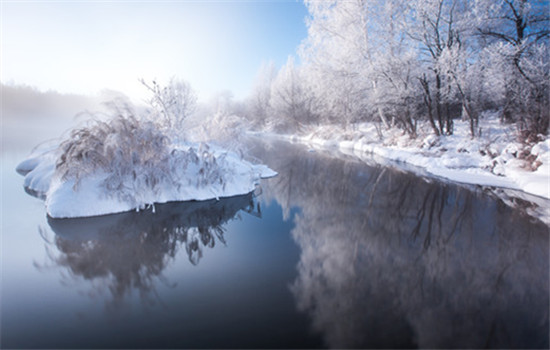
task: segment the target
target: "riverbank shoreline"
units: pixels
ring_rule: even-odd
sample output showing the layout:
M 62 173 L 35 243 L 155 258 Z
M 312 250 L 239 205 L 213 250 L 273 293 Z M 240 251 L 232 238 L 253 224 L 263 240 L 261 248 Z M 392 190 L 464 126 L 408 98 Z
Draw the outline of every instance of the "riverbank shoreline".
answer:
M 346 130 L 334 125 L 323 125 L 305 128 L 297 135 L 292 135 L 270 131 L 262 131 L 253 133 L 305 144 L 313 150 L 336 149 L 352 154 L 361 159 L 370 158 L 374 155 L 399 163 L 410 165 L 423 170 L 428 175 L 459 183 L 484 186 L 490 186 L 521 191 L 550 201 L 550 138 L 547 137 L 542 141 L 532 145 L 526 145 L 516 141 L 516 132 L 512 126 L 503 125 L 495 115 L 480 119 L 479 129 L 482 135 L 472 138 L 469 133 L 468 121 L 456 120 L 453 135 L 439 136 L 434 135 L 427 125 L 419 125 L 417 137 L 413 139 L 396 128 L 381 131 L 375 123 L 363 123 L 354 125 Z

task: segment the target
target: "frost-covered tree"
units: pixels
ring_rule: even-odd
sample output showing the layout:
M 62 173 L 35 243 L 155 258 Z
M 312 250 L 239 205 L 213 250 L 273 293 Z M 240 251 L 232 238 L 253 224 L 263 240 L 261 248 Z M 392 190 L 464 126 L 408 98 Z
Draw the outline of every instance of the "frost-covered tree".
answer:
M 504 94 L 498 101 L 503 104 L 503 119 L 510 122 L 517 122 L 523 139 L 536 138 L 538 134 L 548 134 L 550 106 L 548 97 L 549 89 L 548 46 L 550 33 L 549 24 L 549 2 L 544 0 L 501 0 L 497 1 L 483 0 L 476 0 L 474 9 L 479 20 L 477 24 L 477 33 L 487 46 L 493 66 L 500 67 L 500 74 L 495 74 L 495 78 L 503 80 L 495 85 L 504 85 Z
M 294 129 L 304 123 L 318 122 L 339 124 L 345 127 L 364 121 L 376 121 L 385 128 L 398 127 L 415 138 L 418 120 L 427 120 L 435 135 L 449 135 L 453 133 L 455 119 L 461 116 L 469 121 L 471 136 L 479 134 L 478 120 L 486 109 L 500 109 L 506 121 L 516 122 L 524 140 L 548 133 L 550 78 L 548 62 L 549 14 L 548 0 L 415 0 L 405 1 L 331 0 L 325 1 L 303 0 L 309 12 L 307 20 L 308 35 L 299 48 L 300 66 L 289 63 L 276 76 L 262 73 L 266 78 L 254 91 L 251 111 L 260 119 L 267 118 L 280 124 L 290 123 Z M 303 101 L 309 114 L 295 112 Z
M 199 114 L 196 120 L 196 128 L 193 130 L 194 136 L 199 136 L 203 140 L 216 140 L 222 142 L 229 147 L 229 144 L 236 142 L 241 135 L 242 131 L 246 129 L 249 125 L 242 117 L 247 115 L 247 108 L 243 102 L 234 100 L 233 95 L 230 91 L 226 90 L 214 94 L 207 103 L 203 105 Z
M 454 16 L 455 8 L 454 1 L 419 0 L 414 3 L 398 1 L 377 2 L 357 0 L 353 1 L 331 1 L 325 2 L 305 1 L 311 14 L 308 23 L 308 37 L 300 49 L 302 59 L 313 73 L 315 82 L 311 85 L 318 102 L 319 114 L 330 120 L 340 119 L 344 125 L 361 120 L 378 120 L 386 127 L 396 125 L 414 137 L 416 133 L 416 120 L 423 114 L 427 115 L 436 134 L 452 133 L 452 120 L 448 102 L 444 107 L 445 97 L 450 97 L 450 83 L 438 69 L 437 63 L 443 49 L 458 39 Z
M 189 83 L 172 77 L 167 85 L 163 86 L 154 80 L 150 84 L 141 78 L 140 82 L 151 92 L 151 97 L 147 102 L 152 109 L 150 116 L 153 120 L 161 125 L 161 126 L 175 135 L 184 133 L 184 122 L 195 110 L 197 103 L 197 96 Z
M 211 98 L 210 103 L 213 113 L 217 115 L 226 116 L 234 113 L 234 110 L 236 107 L 233 97 L 233 93 L 228 90 L 224 90 L 217 93 Z
M 461 106 L 463 118 L 469 121 L 470 129 L 470 133 L 472 137 L 478 136 L 479 111 L 482 106 L 483 100 L 487 94 L 484 89 L 484 83 L 489 78 L 487 75 L 487 62 L 480 58 L 478 53 L 473 51 L 468 47 L 459 41 L 454 45 L 444 48 L 437 62 L 437 69 L 447 82 L 446 94 L 443 95 L 448 110 L 453 104 Z M 452 118 L 451 112 L 447 111 L 447 118 Z
M 314 115 L 311 109 L 311 98 L 310 93 L 306 88 L 303 81 L 301 69 L 295 65 L 293 57 L 289 57 L 285 65 L 279 71 L 272 85 L 271 91 L 270 104 L 272 111 L 272 120 L 276 126 L 285 128 L 290 127 L 294 130 L 298 130 L 304 123 L 311 123 L 314 119 Z
M 529 47 L 537 43 L 542 42 L 548 43 L 550 32 L 548 25 L 550 14 L 549 4 L 547 0 L 475 0 L 475 6 L 472 10 L 478 19 L 477 30 L 480 36 L 488 42 L 501 41 L 508 43 L 516 48 L 516 56 L 511 57 L 518 70 L 521 71 L 521 56 L 526 53 Z
M 399 57 L 393 57 L 390 59 L 385 59 L 381 57 L 376 61 L 375 74 L 372 78 L 372 84 L 373 88 L 369 96 L 370 105 L 375 115 L 376 113 L 385 127 L 396 126 L 402 129 L 413 137 L 416 135 L 416 120 L 418 116 L 420 106 L 418 102 L 421 96 L 418 81 L 417 83 L 415 72 L 418 69 L 415 66 L 416 62 L 411 55 L 406 55 Z
M 256 76 L 252 90 L 252 92 L 247 102 L 248 108 L 248 118 L 254 126 L 263 125 L 267 122 L 271 107 L 271 92 L 273 81 L 275 80 L 277 73 L 276 67 L 272 61 L 262 64 Z
M 372 89 L 369 94 L 369 104 L 373 114 L 379 117 L 384 126 L 398 126 L 414 137 L 416 133 L 416 120 L 420 111 L 421 91 L 416 77 L 420 74 L 417 59 L 417 54 L 406 39 L 404 28 L 408 15 L 406 3 L 396 0 L 377 3 L 369 7 L 369 22 L 371 46 L 377 48 L 371 54 L 368 62 L 371 66 L 370 72 L 372 76 L 366 77 L 372 80 Z
M 310 15 L 307 21 L 308 35 L 300 49 L 300 55 L 302 60 L 309 68 L 310 85 L 317 101 L 316 112 L 326 120 L 347 125 L 354 121 L 363 120 L 368 117 L 368 111 L 366 103 L 366 96 L 372 85 L 368 78 L 369 63 L 371 51 L 369 40 L 368 21 L 368 10 L 371 2 L 362 0 L 354 1 L 305 1 Z
M 445 51 L 451 49 L 457 53 L 456 48 L 461 46 L 467 26 L 465 15 L 467 11 L 467 3 L 460 0 L 413 0 L 406 3 L 409 7 L 409 14 L 405 30 L 408 37 L 416 44 L 419 51 L 419 64 L 423 65 L 424 73 L 419 77 L 425 96 L 425 101 L 429 119 L 432 126 L 437 122 L 437 131 L 434 127 L 435 134 L 453 134 L 453 115 L 451 110 L 453 102 L 453 85 L 454 79 L 450 76 L 441 61 Z M 456 66 L 456 62 L 449 62 L 449 58 L 458 59 L 457 55 L 446 56 L 446 65 Z

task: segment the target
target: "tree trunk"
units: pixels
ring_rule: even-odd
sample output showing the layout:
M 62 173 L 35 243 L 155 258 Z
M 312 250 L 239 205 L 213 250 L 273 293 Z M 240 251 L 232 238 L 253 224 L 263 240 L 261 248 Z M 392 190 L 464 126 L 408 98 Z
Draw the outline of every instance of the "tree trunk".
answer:
M 385 128 L 388 130 L 390 129 L 390 127 L 384 114 L 383 113 L 381 108 L 379 106 L 378 109 L 378 113 L 381 120 Z
M 430 94 L 429 85 L 425 75 L 421 78 L 419 78 L 419 80 L 423 88 L 424 92 L 424 102 L 427 108 L 429 121 L 432 128 L 434 132 L 437 136 L 440 136 L 440 132 L 436 125 L 433 115 L 432 110 L 432 99 Z
M 441 105 L 441 78 L 438 72 L 436 72 L 436 89 L 435 98 L 436 116 L 438 121 L 440 134 L 443 135 L 444 133 L 444 125 L 442 116 Z

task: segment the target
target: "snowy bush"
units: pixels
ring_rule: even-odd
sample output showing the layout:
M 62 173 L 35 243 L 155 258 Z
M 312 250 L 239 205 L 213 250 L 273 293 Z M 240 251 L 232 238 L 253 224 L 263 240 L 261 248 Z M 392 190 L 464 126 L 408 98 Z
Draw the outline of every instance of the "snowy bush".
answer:
M 72 132 L 67 140 L 61 143 L 60 148 L 61 153 L 56 164 L 55 174 L 63 181 L 74 180 L 73 190 L 77 190 L 82 179 L 100 174 L 106 174 L 100 185 L 109 196 L 142 208 L 146 202 L 141 198 L 143 193 L 156 195 L 166 185 L 180 188 L 184 185 L 203 188 L 213 184 L 225 186 L 224 165 L 225 154 L 214 155 L 207 144 L 201 144 L 197 147 L 172 147 L 169 139 L 155 123 L 138 119 L 132 115 L 116 117 L 108 121 L 94 120 L 87 125 Z M 191 170 L 194 176 L 190 178 L 187 170 Z M 187 169 L 190 165 L 194 169 Z
M 141 82 L 150 92 L 152 96 L 147 102 L 151 108 L 148 118 L 157 123 L 169 134 L 173 137 L 184 137 L 184 123 L 189 116 L 195 111 L 197 103 L 197 95 L 191 87 L 189 83 L 183 80 L 172 78 L 166 86 L 162 86 L 154 80 L 150 83 L 142 79 Z
M 61 143 L 60 148 L 62 153 L 56 165 L 56 173 L 60 175 L 63 180 L 74 179 L 76 188 L 80 179 L 101 170 L 111 175 L 105 180 L 105 187 L 110 190 L 119 190 L 124 187 L 124 179 L 130 176 L 135 180 L 143 181 L 146 186 L 154 187 L 168 172 L 166 159 L 168 155 L 167 138 L 152 122 L 141 122 L 133 116 L 118 116 L 106 122 L 94 120 L 86 126 L 72 131 L 68 139 Z
M 242 159 L 242 155 L 203 143 L 176 142 L 168 137 L 158 124 L 134 117 L 129 111 L 124 115 L 118 115 L 107 121 L 95 120 L 72 132 L 61 144 L 38 149 L 16 168 L 25 178 L 24 186 L 29 194 L 45 199 L 48 215 L 54 218 L 81 217 L 109 214 L 154 207 L 154 203 L 164 203 L 172 201 L 203 200 L 246 194 L 254 190 L 260 179 L 275 176 L 275 172 L 263 165 L 255 165 Z

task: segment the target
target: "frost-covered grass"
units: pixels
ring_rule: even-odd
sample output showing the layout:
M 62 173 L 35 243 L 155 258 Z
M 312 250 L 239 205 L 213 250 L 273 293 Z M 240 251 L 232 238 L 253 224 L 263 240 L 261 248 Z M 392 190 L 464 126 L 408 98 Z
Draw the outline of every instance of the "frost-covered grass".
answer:
M 120 116 L 108 121 L 93 120 L 86 126 L 72 131 L 69 138 L 60 144 L 60 155 L 56 164 L 56 172 L 64 181 L 74 180 L 75 190 L 82 179 L 99 171 L 109 173 L 108 177 L 104 180 L 103 184 L 107 190 L 117 193 L 127 192 L 125 185 L 131 178 L 135 185 L 140 187 L 144 186 L 154 188 L 160 183 L 167 180 L 169 173 L 169 157 L 168 138 L 151 122 L 140 122 L 133 116 Z
M 196 147 L 175 147 L 169 144 L 169 138 L 151 121 L 139 121 L 134 117 L 128 116 L 124 117 L 120 116 L 106 122 L 96 120 L 89 125 L 71 132 L 70 137 L 61 144 L 61 153 L 56 165 L 56 172 L 63 181 L 73 180 L 76 191 L 81 179 L 102 171 L 108 175 L 101 183 L 105 190 L 125 201 L 134 201 L 137 207 L 140 203 L 135 196 L 140 190 L 146 188 L 155 193 L 161 189 L 161 184 L 170 184 L 176 187 L 181 185 L 181 171 L 191 167 L 199 168 L 194 179 L 196 187 L 205 187 L 215 184 L 225 186 L 226 182 L 225 175 L 222 171 L 225 164 L 226 153 L 214 155 L 206 144 L 201 144 Z
M 17 171 L 25 176 L 25 187 L 28 192 L 45 198 L 48 214 L 54 218 L 92 216 L 145 208 L 158 203 L 186 200 L 201 200 L 245 194 L 253 191 L 260 178 L 274 176 L 275 172 L 265 166 L 251 164 L 235 153 L 203 143 L 192 143 L 171 140 L 161 126 L 147 119 L 140 119 L 127 113 L 105 121 L 93 120 L 84 126 L 72 131 L 68 137 L 58 144 L 53 143 L 39 147 L 24 161 L 18 165 Z
M 534 144 L 525 144 L 517 141 L 517 132 L 513 126 L 500 123 L 496 114 L 485 114 L 480 121 L 481 136 L 474 138 L 470 136 L 468 121 L 455 120 L 454 135 L 436 137 L 427 124 L 418 126 L 418 136 L 413 139 L 398 129 L 380 130 L 378 125 L 371 123 L 356 124 L 346 130 L 334 125 L 324 125 L 308 128 L 298 135 L 281 135 L 285 138 L 307 144 L 314 148 L 337 148 L 347 153 L 352 153 L 361 158 L 376 156 L 414 166 L 423 172 L 462 183 L 501 187 L 520 190 L 545 198 L 550 198 L 550 138 Z

